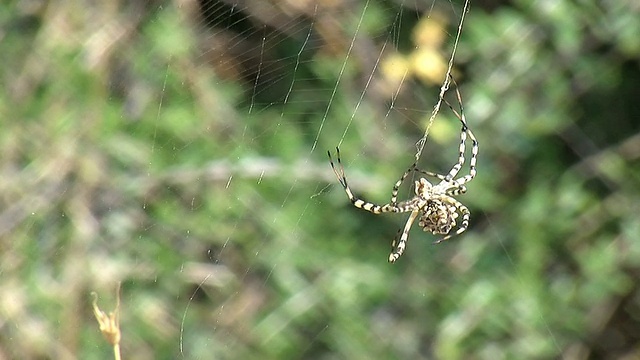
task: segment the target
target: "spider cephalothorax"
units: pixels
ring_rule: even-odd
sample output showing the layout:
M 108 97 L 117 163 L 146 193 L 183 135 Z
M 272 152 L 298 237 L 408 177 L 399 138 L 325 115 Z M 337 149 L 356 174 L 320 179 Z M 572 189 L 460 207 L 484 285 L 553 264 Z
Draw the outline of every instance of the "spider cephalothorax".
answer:
M 460 110 L 460 114 L 447 102 L 462 125 L 460 140 L 458 161 L 450 170 L 447 175 L 443 175 L 418 169 L 415 162 L 393 186 L 391 200 L 389 204 L 379 205 L 368 202 L 354 196 L 347 182 L 340 156 L 339 149 L 336 148 L 337 161 L 339 168 L 335 167 L 329 151 L 330 163 L 335 174 L 353 205 L 360 208 L 376 214 L 391 212 L 397 213 L 410 212 L 409 218 L 392 242 L 392 251 L 389 257 L 389 262 L 395 262 L 404 252 L 410 229 L 414 221 L 418 218 L 418 224 L 424 231 L 445 236 L 434 242 L 439 243 L 464 232 L 469 224 L 470 212 L 468 208 L 453 197 L 466 192 L 465 184 L 472 180 L 476 174 L 476 164 L 479 148 L 478 143 L 472 131 L 468 128 L 464 114 L 460 92 L 456 89 Z M 412 171 L 440 180 L 439 184 L 431 184 L 424 176 L 414 183 L 415 196 L 410 200 L 398 202 L 397 197 L 400 186 Z M 468 175 L 455 179 L 465 162 L 465 145 L 468 136 L 472 143 Z M 461 217 L 459 227 L 457 220 Z M 455 233 L 450 232 L 457 227 Z

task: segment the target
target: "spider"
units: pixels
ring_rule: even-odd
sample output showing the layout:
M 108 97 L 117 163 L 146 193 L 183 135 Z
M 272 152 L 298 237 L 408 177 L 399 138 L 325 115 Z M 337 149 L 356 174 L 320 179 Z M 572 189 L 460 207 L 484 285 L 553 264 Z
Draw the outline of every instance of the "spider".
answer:
M 401 213 L 410 212 L 407 222 L 398 232 L 391 244 L 392 250 L 387 261 L 393 263 L 404 253 L 410 229 L 417 218 L 418 224 L 424 231 L 445 236 L 433 243 L 438 244 L 462 233 L 468 228 L 470 216 L 469 209 L 453 197 L 466 192 L 465 184 L 471 181 L 476 175 L 476 164 L 479 147 L 478 143 L 472 131 L 468 128 L 464 114 L 461 96 L 456 83 L 456 93 L 460 111 L 456 111 L 446 99 L 445 102 L 461 122 L 461 130 L 458 161 L 450 170 L 447 175 L 443 175 L 418 169 L 415 161 L 394 185 L 391 194 L 391 201 L 385 205 L 380 205 L 366 201 L 354 196 L 347 182 L 338 147 L 336 147 L 337 162 L 340 167 L 336 167 L 328 150 L 330 163 L 335 174 L 350 200 L 355 207 L 360 208 L 375 214 L 388 213 Z M 426 176 L 438 179 L 438 183 L 433 184 L 423 176 L 415 182 L 414 187 L 415 195 L 412 199 L 398 202 L 397 198 L 399 189 L 403 182 L 413 171 Z M 465 162 L 465 145 L 468 136 L 472 142 L 471 157 L 469 161 L 469 174 L 456 179 Z M 457 222 L 461 215 L 461 220 L 458 227 Z M 450 232 L 457 227 L 454 233 Z

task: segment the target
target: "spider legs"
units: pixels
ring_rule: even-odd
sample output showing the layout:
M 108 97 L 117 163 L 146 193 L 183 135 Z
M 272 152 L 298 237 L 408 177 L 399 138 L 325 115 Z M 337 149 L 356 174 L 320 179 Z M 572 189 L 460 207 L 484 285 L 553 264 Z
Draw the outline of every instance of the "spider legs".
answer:
M 338 180 L 343 187 L 346 191 L 350 198 L 353 197 L 347 182 L 344 170 L 344 167 L 341 161 L 339 149 L 340 148 L 336 147 L 337 162 L 339 166 L 338 170 L 333 161 L 330 151 L 327 151 L 332 169 Z
M 462 125 L 461 133 L 461 137 L 459 149 L 459 157 L 458 161 L 450 171 L 444 180 L 449 181 L 455 178 L 455 177 L 461 169 L 464 163 L 464 155 L 466 150 L 465 145 L 467 136 L 471 139 L 472 143 L 471 156 L 469 168 L 469 173 L 454 182 L 459 186 L 460 186 L 472 180 L 476 175 L 476 167 L 477 157 L 479 150 L 479 146 L 475 136 L 471 130 L 468 127 L 465 116 L 460 92 L 457 84 L 454 78 L 450 74 L 450 77 L 455 87 L 460 112 L 456 111 L 450 103 L 445 98 L 444 101 L 460 121 Z
M 331 166 L 340 183 L 343 187 L 348 197 L 354 206 L 376 214 L 387 212 L 402 212 L 402 209 L 400 209 L 396 206 L 395 197 L 392 197 L 392 201 L 390 204 L 378 205 L 361 199 L 354 196 L 347 182 L 346 176 L 344 171 L 344 167 L 341 161 L 339 148 L 336 147 L 337 162 L 338 168 L 334 163 L 329 150 L 328 154 Z M 397 194 L 397 190 L 394 186 L 396 196 Z
M 421 171 L 417 169 L 417 164 L 413 163 L 405 172 L 401 177 L 394 185 L 392 190 L 391 203 L 393 205 L 397 205 L 397 198 L 399 189 L 402 184 L 407 177 L 412 171 L 416 171 L 420 172 Z
M 446 176 L 428 171 L 422 170 L 415 168 L 415 171 L 424 175 L 426 175 L 432 177 L 437 178 L 442 181 L 446 179 Z
M 403 229 L 399 230 L 391 245 L 392 251 L 388 259 L 389 263 L 393 263 L 405 252 L 406 245 L 408 238 L 409 232 L 413 223 L 419 214 L 419 210 L 414 210 L 410 215 Z

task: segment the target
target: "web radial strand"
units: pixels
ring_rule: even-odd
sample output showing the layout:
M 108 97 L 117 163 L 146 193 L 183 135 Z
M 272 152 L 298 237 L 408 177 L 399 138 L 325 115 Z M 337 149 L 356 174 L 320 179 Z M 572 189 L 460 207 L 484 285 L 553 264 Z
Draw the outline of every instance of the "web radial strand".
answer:
M 436 117 L 439 112 L 446 93 L 450 85 L 450 79 L 455 57 L 465 18 L 470 6 L 470 0 L 465 0 L 465 1 L 459 24 L 451 55 L 448 64 L 443 83 L 440 89 L 439 97 L 433 109 L 423 136 L 416 144 L 417 150 L 415 157 L 417 163 L 419 161 L 428 137 L 430 129 Z

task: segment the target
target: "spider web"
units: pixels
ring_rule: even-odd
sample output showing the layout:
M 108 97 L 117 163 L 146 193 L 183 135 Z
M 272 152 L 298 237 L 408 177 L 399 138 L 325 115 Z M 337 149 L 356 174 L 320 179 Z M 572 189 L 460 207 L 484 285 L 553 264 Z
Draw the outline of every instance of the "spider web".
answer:
M 439 290 L 451 285 L 464 294 L 467 281 L 442 270 L 445 252 L 392 268 L 385 262 L 395 220 L 371 219 L 351 208 L 329 167 L 326 150 L 341 146 L 353 189 L 382 199 L 406 166 L 402 159 L 416 147 L 415 160 L 420 159 L 447 90 L 469 5 L 446 0 L 414 1 L 255 1 L 203 0 L 109 5 L 89 9 L 88 17 L 55 3 L 46 9 L 19 8 L 23 26 L 42 20 L 43 28 L 33 40 L 35 51 L 24 64 L 13 64 L 25 72 L 12 87 L 18 97 L 30 91 L 42 95 L 47 120 L 17 134 L 37 149 L 35 154 L 8 151 L 7 158 L 17 163 L 6 167 L 11 176 L 25 163 L 42 161 L 44 170 L 25 169 L 28 178 L 15 205 L 11 194 L 6 196 L 7 208 L 0 217 L 2 236 L 24 232 L 24 241 L 4 241 L 3 246 L 23 246 L 26 252 L 2 262 L 1 274 L 34 270 L 26 284 L 37 281 L 37 294 L 27 293 L 9 280 L 2 306 L 16 324 L 27 324 L 7 336 L 20 349 L 33 349 L 46 338 L 41 329 L 64 324 L 59 341 L 30 358 L 65 357 L 91 358 L 102 343 L 91 319 L 88 330 L 73 320 L 87 286 L 106 299 L 116 283 L 122 282 L 123 358 L 266 358 L 373 357 L 383 353 L 390 358 L 434 355 L 459 326 L 443 308 L 469 309 L 462 299 L 439 296 Z M 23 321 L 16 314 L 30 310 L 27 299 L 57 297 L 65 312 L 36 312 L 42 317 Z M 448 167 L 458 148 L 452 144 L 430 142 L 438 152 L 429 165 Z M 414 56 L 422 46 L 446 66 L 431 73 L 420 72 L 431 68 Z M 425 25 L 426 45 L 412 37 Z M 20 263 L 28 258 L 37 259 L 29 267 Z M 463 336 L 448 345 L 466 343 Z M 466 348 L 459 353 L 473 353 L 475 348 Z M 62 134 L 57 140 L 47 134 Z
M 300 70 L 309 64 L 305 55 L 321 50 L 315 38 L 323 20 L 320 2 L 306 8 L 307 19 L 288 22 L 278 30 L 299 39 L 299 47 L 291 59 L 282 58 L 272 62 L 264 56 L 284 41 L 269 33 L 265 26 L 261 33 L 250 34 L 242 33 L 242 37 L 257 37 L 256 46 L 253 50 L 258 60 L 257 65 L 246 83 L 251 88 L 247 114 L 259 116 L 269 112 L 272 107 L 279 107 L 278 115 L 272 128 L 254 139 L 257 143 L 265 136 L 275 136 L 286 127 L 292 125 L 286 123 L 291 110 L 306 102 L 315 102 L 312 96 L 303 100 L 293 97 L 301 92 L 300 83 L 305 81 L 307 74 L 300 76 Z M 347 139 L 363 105 L 368 103 L 367 98 L 380 72 L 381 65 L 390 52 L 396 52 L 403 32 L 407 3 L 403 2 L 394 10 L 393 25 L 386 33 L 368 69 L 364 71 L 359 94 L 351 108 L 349 117 L 341 134 L 336 137 L 335 129 L 329 134 L 326 130 L 328 126 L 335 126 L 336 107 L 344 106 L 338 96 L 348 78 L 346 74 L 353 65 L 354 53 L 366 35 L 365 20 L 371 11 L 375 11 L 371 1 L 363 1 L 359 13 L 354 14 L 351 34 L 344 45 L 342 60 L 338 56 L 335 66 L 335 80 L 325 92 L 326 103 L 316 130 L 311 125 L 307 131 L 314 134 L 308 156 L 313 156 L 321 143 L 324 152 L 326 144 L 331 144 L 333 139 L 338 139 L 339 147 Z M 328 186 L 318 184 L 308 200 L 300 209 L 298 217 L 292 222 L 278 215 L 278 210 L 290 205 L 289 195 L 301 191 L 309 182 L 308 174 L 310 168 L 312 174 L 324 173 L 329 174 L 328 183 L 334 182 L 329 172 L 314 169 L 316 162 L 307 157 L 294 166 L 308 169 L 293 174 L 287 195 L 278 206 L 265 204 L 273 207 L 272 227 L 263 235 L 267 238 L 277 235 L 277 225 L 285 223 L 301 238 L 306 238 L 304 224 L 313 214 L 312 199 L 317 199 Z M 440 75 L 442 79 L 438 98 L 429 118 L 422 138 L 417 145 L 416 161 L 421 156 L 431 127 L 440 109 L 443 97 L 449 86 L 449 77 L 453 68 L 455 56 L 469 2 L 465 1 L 463 8 L 459 13 L 459 21 L 445 73 Z M 230 172 L 224 188 L 231 189 L 241 176 L 248 179 L 257 177 L 257 184 L 279 172 L 287 171 L 285 165 L 276 163 L 265 164 L 266 159 L 254 158 L 249 166 Z M 281 81 L 277 68 L 286 62 L 293 63 L 291 76 L 284 82 L 285 94 L 278 100 L 265 103 L 261 98 L 274 87 L 264 83 Z M 397 105 L 402 89 L 408 85 L 408 70 L 405 70 L 392 93 L 392 100 L 387 108 L 385 119 L 390 119 L 396 109 L 405 110 L 420 115 L 425 113 L 424 109 L 413 109 Z M 233 5 L 226 15 L 203 20 L 202 27 L 214 28 L 211 36 L 215 38 L 216 32 L 231 28 L 227 26 L 216 29 L 219 22 L 233 24 L 234 15 L 251 10 L 249 6 Z M 189 328 L 190 323 L 187 318 L 192 300 L 213 276 L 209 272 L 198 284 L 183 314 L 181 325 L 180 353 L 188 353 L 183 342 L 185 329 Z M 245 269 L 244 275 L 249 276 L 261 264 L 267 245 L 263 242 L 253 246 L 254 262 Z M 277 321 L 278 311 L 262 320 L 262 326 L 268 326 L 270 331 L 276 334 L 287 331 L 288 324 Z M 278 271 L 279 261 L 275 258 L 270 258 L 272 264 L 260 286 L 266 286 L 273 273 Z M 230 237 L 216 256 L 216 262 L 224 259 L 226 247 L 232 245 Z M 243 296 L 238 292 L 229 296 L 224 303 L 235 302 Z M 425 12 L 428 20 L 436 4 L 434 0 Z M 428 104 L 434 98 L 425 96 L 419 104 Z M 242 223 L 236 222 L 232 228 L 240 230 Z M 249 202 L 241 201 L 247 209 L 253 205 Z M 378 135 L 383 140 L 389 135 L 384 132 Z M 317 333 L 318 338 L 328 329 L 324 328 Z M 455 13 L 455 5 L 448 3 Z M 357 177 L 354 183 L 361 184 Z M 222 306 L 219 311 L 227 311 Z M 251 13 L 250 19 L 257 14 Z M 383 184 L 387 179 L 380 179 Z M 244 277 L 240 281 L 248 281 Z
M 111 358 L 115 350 L 132 359 L 427 358 L 637 358 L 640 298 L 639 200 L 640 148 L 638 94 L 640 46 L 640 7 L 632 0 L 596 3 L 568 1 L 473 2 L 456 0 L 192 0 L 52 2 L 0 1 L 0 49 L 4 71 L 0 71 L 0 202 L 0 359 Z M 355 208 L 332 172 L 325 152 L 340 147 L 344 172 L 355 195 L 374 204 L 387 203 L 394 183 L 413 162 L 425 173 L 442 174 L 453 167 L 463 141 L 455 104 L 448 74 L 458 83 L 468 125 L 479 142 L 478 173 L 459 200 L 471 212 L 470 227 L 462 236 L 432 247 L 433 235 L 413 226 L 405 254 L 393 265 L 386 263 L 393 237 L 409 217 L 398 214 L 375 215 Z M 407 202 L 420 175 L 412 172 L 398 191 L 398 201 Z
M 240 20 L 235 20 L 235 14 L 249 14 L 248 19 L 262 24 L 262 30 L 254 33 L 238 33 L 239 37 L 258 38 L 253 50 L 258 66 L 252 70 L 241 70 L 239 76 L 247 75 L 245 81 L 250 89 L 249 103 L 245 114 L 257 118 L 270 115 L 272 108 L 278 108 L 273 124 L 254 136 L 249 142 L 257 144 L 269 137 L 275 137 L 292 126 L 305 125 L 307 134 L 313 135 L 308 155 L 300 157 L 290 169 L 286 164 L 269 157 L 238 158 L 238 165 L 226 175 L 225 189 L 233 189 L 235 184 L 250 179 L 255 179 L 258 186 L 279 174 L 288 173 L 290 185 L 283 199 L 261 203 L 271 215 L 264 218 L 271 224 L 262 235 L 266 239 L 285 235 L 279 228 L 283 226 L 294 235 L 287 248 L 275 254 L 265 240 L 252 245 L 250 259 L 239 279 L 242 283 L 251 283 L 253 275 L 259 268 L 267 274 L 258 280 L 257 289 L 270 288 L 272 278 L 279 278 L 280 267 L 289 267 L 289 252 L 302 252 L 303 243 L 313 237 L 307 228 L 317 213 L 315 202 L 323 197 L 330 185 L 319 183 L 310 191 L 308 200 L 300 204 L 295 195 L 309 187 L 315 177 L 321 176 L 328 184 L 335 183 L 330 172 L 317 167 L 316 150 L 321 147 L 320 154 L 337 139 L 340 147 L 352 136 L 354 123 L 358 134 L 363 132 L 361 111 L 371 106 L 369 98 L 389 53 L 397 51 L 402 40 L 407 2 L 402 2 L 394 8 L 393 25 L 385 34 L 377 49 L 372 48 L 373 60 L 362 72 L 362 80 L 357 86 L 352 83 L 352 69 L 368 30 L 366 22 L 370 12 L 375 10 L 371 0 L 365 0 L 352 18 L 346 43 L 342 44 L 342 54 L 333 59 L 334 69 L 315 69 L 318 74 L 328 75 L 328 85 L 320 95 L 324 100 L 316 100 L 312 92 L 302 86 L 309 78 L 309 55 L 327 50 L 318 41 L 318 33 L 322 31 L 325 9 L 320 1 L 305 8 L 306 19 L 293 18 L 278 28 L 278 32 L 297 39 L 297 50 L 287 58 L 270 59 L 274 49 L 288 41 L 268 30 L 269 24 L 247 5 L 234 3 L 229 13 L 203 21 L 200 25 L 215 29 L 207 31 L 214 37 L 221 31 L 234 29 Z M 416 144 L 415 161 L 420 160 L 431 129 L 439 113 L 445 94 L 449 88 L 457 50 L 470 2 L 465 0 L 461 10 L 449 2 L 453 17 L 458 17 L 456 34 L 447 36 L 452 40 L 451 51 L 441 81 L 437 97 L 423 95 L 420 108 L 398 105 L 404 88 L 416 84 L 410 80 L 409 70 L 405 70 L 395 85 L 384 118 L 389 123 L 401 110 L 401 116 L 424 115 L 433 98 L 437 99 L 428 118 L 421 138 Z M 250 333 L 255 334 L 283 334 L 290 330 L 293 320 L 282 321 L 282 318 L 297 318 L 314 307 L 314 301 L 302 302 L 294 312 L 286 316 L 277 307 L 262 319 Z M 207 272 L 199 281 L 183 313 L 180 328 L 180 354 L 188 358 L 190 346 L 184 344 L 185 334 L 194 324 L 189 319 L 190 308 L 198 293 L 204 291 L 216 272 Z M 313 103 L 321 116 L 315 123 L 290 123 L 291 114 L 303 105 Z M 218 309 L 217 316 L 225 319 L 230 311 L 225 305 L 243 301 L 245 290 L 230 293 Z M 217 253 L 210 253 L 214 263 L 224 263 L 228 247 L 234 247 L 231 235 Z M 346 104 L 340 96 L 346 86 L 355 86 L 357 97 L 352 105 Z M 315 346 L 329 329 L 328 323 L 316 332 L 304 353 Z M 389 133 L 394 126 L 388 123 L 376 140 L 386 144 L 394 139 Z M 264 100 L 271 91 L 276 89 L 278 82 L 283 82 L 284 94 L 274 100 Z M 346 107 L 349 115 L 346 123 L 335 122 L 339 107 Z M 389 184 L 388 176 L 368 177 L 370 184 Z M 298 215 L 282 215 L 281 210 L 291 206 L 298 206 Z M 435 6 L 444 4 L 434 0 L 423 14 L 429 19 Z M 366 184 L 356 172 L 353 182 L 360 189 L 366 188 Z M 255 205 L 251 200 L 239 199 L 241 206 L 248 210 Z M 233 233 L 240 231 L 244 224 L 240 219 L 233 223 Z M 292 71 L 288 77 L 277 70 L 286 64 Z M 310 282 L 299 279 L 301 288 L 313 288 Z M 366 147 L 371 138 L 362 135 L 361 144 Z M 223 325 L 214 332 L 221 334 L 228 327 Z M 268 342 L 278 335 L 270 335 L 262 340 Z M 221 57 L 233 51 L 233 40 L 229 52 L 222 51 Z M 262 197 L 260 193 L 253 191 L 254 199 Z M 306 91 L 310 91 L 310 96 L 299 96 Z M 274 144 L 269 150 L 278 152 Z M 295 295 L 305 297 L 304 291 Z M 228 24 L 218 28 L 219 22 Z M 415 120 L 409 118 L 409 122 L 415 125 Z M 361 150 L 353 155 L 365 154 Z M 289 301 L 298 302 L 296 296 Z M 287 308 L 285 302 L 278 307 Z M 555 339 L 547 326 L 550 336 Z

